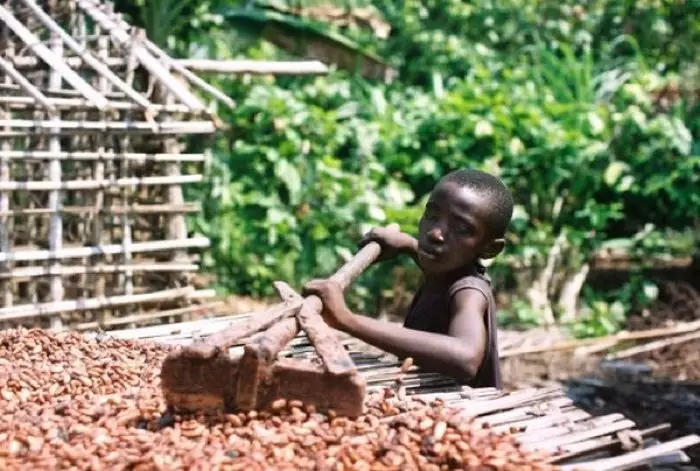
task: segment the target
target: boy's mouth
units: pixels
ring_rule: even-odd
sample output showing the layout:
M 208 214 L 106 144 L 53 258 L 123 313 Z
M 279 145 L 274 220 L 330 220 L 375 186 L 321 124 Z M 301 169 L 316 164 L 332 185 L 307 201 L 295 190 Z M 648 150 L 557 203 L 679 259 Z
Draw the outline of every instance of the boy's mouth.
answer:
M 421 246 L 420 245 L 418 249 L 420 254 L 421 255 L 431 260 L 435 260 L 439 258 L 443 255 L 443 253 L 434 249 L 427 247 Z

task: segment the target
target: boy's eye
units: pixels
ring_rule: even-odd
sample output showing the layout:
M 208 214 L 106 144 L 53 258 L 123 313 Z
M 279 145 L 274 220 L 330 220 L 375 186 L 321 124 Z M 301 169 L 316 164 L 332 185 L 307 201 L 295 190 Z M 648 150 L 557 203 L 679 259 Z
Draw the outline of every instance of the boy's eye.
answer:
M 457 232 L 458 233 L 464 235 L 470 233 L 470 228 L 467 224 L 457 222 L 455 228 Z

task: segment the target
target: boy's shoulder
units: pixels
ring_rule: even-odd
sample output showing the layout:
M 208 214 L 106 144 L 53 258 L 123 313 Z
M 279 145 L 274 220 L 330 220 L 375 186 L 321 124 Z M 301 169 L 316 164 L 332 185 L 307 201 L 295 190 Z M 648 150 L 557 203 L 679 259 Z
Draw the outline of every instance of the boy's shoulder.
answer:
M 447 293 L 450 298 L 454 297 L 457 293 L 465 289 L 473 289 L 482 293 L 491 306 L 494 301 L 491 280 L 486 271 L 482 269 L 471 271 L 451 283 L 447 290 Z

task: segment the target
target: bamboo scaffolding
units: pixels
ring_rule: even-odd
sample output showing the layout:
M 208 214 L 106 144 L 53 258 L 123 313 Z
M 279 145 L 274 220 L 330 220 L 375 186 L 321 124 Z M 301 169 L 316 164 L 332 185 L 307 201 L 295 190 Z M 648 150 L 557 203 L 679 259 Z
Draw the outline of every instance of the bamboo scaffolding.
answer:
M 199 163 L 208 161 L 206 154 L 174 154 L 120 153 L 109 151 L 96 152 L 86 151 L 74 151 L 76 152 L 64 151 L 57 152 L 34 150 L 0 150 L 0 158 L 4 158 L 13 160 L 48 160 L 52 159 L 82 161 L 94 161 L 117 160 L 121 159 L 134 161 L 138 163 L 153 162 L 178 162 Z
M 16 82 L 21 89 L 27 92 L 31 96 L 24 99 L 29 101 L 30 104 L 39 103 L 50 112 L 55 112 L 57 107 L 34 85 L 13 67 L 11 63 L 3 58 L 0 58 L 0 67 L 12 80 Z M 6 98 L 13 98 L 11 97 L 0 97 L 3 101 L 0 101 L 1 104 Z
M 92 2 L 85 0 L 77 0 L 77 6 L 93 19 L 104 31 L 108 32 L 114 42 L 127 49 L 137 58 L 139 63 L 155 78 L 180 100 L 184 104 L 196 111 L 204 111 L 205 107 L 196 96 L 195 96 L 182 84 L 175 80 L 166 68 L 151 54 L 146 49 L 143 45 L 133 41 L 130 35 L 106 14 L 99 9 L 99 6 Z
M 9 120 L 0 120 L 0 126 L 12 129 L 23 129 L 39 131 L 49 134 L 56 134 L 62 131 L 105 132 L 138 132 L 150 134 L 209 134 L 215 131 L 214 123 L 207 121 L 178 121 L 150 123 L 146 122 L 134 122 L 62 121 L 55 123 L 50 121 L 11 119 Z M 54 127 L 61 131 L 54 131 Z M 17 134 L 18 137 L 26 134 Z
M 57 275 L 62 276 L 68 276 L 86 274 L 98 274 L 117 273 L 128 270 L 136 272 L 193 272 L 199 270 L 199 265 L 192 263 L 175 263 L 171 262 L 153 263 L 134 262 L 128 265 L 116 264 L 118 265 L 98 265 L 47 267 L 24 267 L 14 268 L 6 272 L 0 272 L 0 279 L 27 278 Z
M 95 103 L 95 106 L 102 110 L 109 107 L 108 101 L 88 84 L 61 59 L 49 49 L 28 29 L 12 15 L 13 14 L 0 4 L 0 19 L 12 30 L 14 34 L 24 42 L 26 46 L 40 57 L 48 66 L 59 74 L 67 82 L 77 90 L 81 92 L 85 98 Z
M 75 53 L 86 63 L 96 71 L 112 83 L 112 84 L 136 103 L 146 110 L 147 114 L 154 114 L 154 110 L 151 109 L 151 103 L 115 74 L 104 64 L 83 47 L 74 40 L 48 15 L 32 0 L 21 0 L 48 30 L 55 34 Z
M 24 305 L 17 305 L 0 309 L 0 321 L 7 321 L 72 312 L 101 309 L 134 304 L 172 300 L 186 296 L 195 291 L 193 287 L 185 287 L 142 294 L 122 295 L 107 297 L 93 298 Z
M 42 250 L 28 250 L 8 252 L 0 252 L 0 263 L 12 261 L 13 262 L 43 261 L 55 259 L 84 258 L 93 255 L 118 255 L 122 253 L 123 247 L 120 243 L 95 247 L 86 247 L 64 248 L 58 251 Z M 195 237 L 190 239 L 180 240 L 163 240 L 143 242 L 137 242 L 132 244 L 131 251 L 135 253 L 139 253 L 165 251 L 170 251 L 179 249 L 204 248 L 209 246 L 209 239 L 205 237 Z

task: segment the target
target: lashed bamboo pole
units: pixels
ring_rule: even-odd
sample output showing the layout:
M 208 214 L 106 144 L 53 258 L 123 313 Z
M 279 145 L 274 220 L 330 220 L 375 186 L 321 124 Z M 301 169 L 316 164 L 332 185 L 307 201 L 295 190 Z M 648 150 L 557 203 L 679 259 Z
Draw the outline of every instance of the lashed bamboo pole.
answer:
M 47 160 L 52 159 L 81 161 L 102 160 L 130 160 L 140 164 L 148 162 L 185 162 L 194 163 L 205 162 L 208 157 L 204 154 L 157 154 L 137 153 L 106 151 L 101 152 L 81 151 L 67 151 L 55 152 L 36 150 L 0 150 L 0 158 L 21 160 L 25 161 L 30 160 Z
M 16 250 L 12 252 L 0 252 L 0 263 L 10 261 L 20 261 L 24 262 L 33 261 L 42 261 L 55 259 L 81 258 L 97 254 L 106 255 L 116 255 L 121 254 L 123 248 L 121 244 L 112 244 L 95 247 L 84 247 L 64 248 L 58 251 L 40 250 Z M 194 237 L 184 240 L 163 240 L 140 242 L 132 244 L 131 250 L 135 253 L 166 251 L 195 248 L 204 248 L 208 247 L 210 242 L 208 238 L 204 237 Z
M 61 204 L 61 192 L 60 186 L 55 190 L 50 191 L 48 197 L 49 208 L 52 212 L 49 219 L 49 238 L 48 242 L 49 250 L 53 252 L 61 249 L 63 240 L 63 220 L 59 212 Z M 64 295 L 64 289 L 61 276 L 50 276 L 50 293 L 52 302 L 57 303 L 63 301 Z M 62 176 L 61 161 L 52 158 L 49 162 L 49 182 L 55 185 L 61 185 Z M 53 67 L 49 74 L 48 89 L 61 89 L 62 75 Z M 59 60 L 63 55 L 63 45 L 59 36 L 52 33 L 51 38 L 51 51 Z M 61 144 L 58 136 L 52 136 L 49 140 L 49 152 L 60 152 Z M 50 325 L 52 330 L 62 330 L 63 324 L 60 315 L 51 317 Z M 58 124 L 61 120 L 61 115 L 53 115 L 50 121 Z M 60 261 L 54 259 L 50 266 L 55 269 L 60 267 Z
M 47 215 L 52 215 L 57 212 L 64 215 L 85 216 L 91 216 L 101 214 L 132 214 L 136 215 L 149 214 L 192 213 L 201 211 L 201 203 L 185 203 L 180 205 L 166 204 L 140 205 L 136 204 L 121 206 L 115 206 L 103 207 L 102 205 L 86 206 L 63 206 L 57 210 L 46 208 L 36 208 L 0 210 L 0 216 Z
M 202 111 L 206 109 L 198 98 L 192 94 L 189 90 L 176 80 L 172 76 L 169 72 L 153 55 L 148 52 L 144 46 L 132 40 L 131 36 L 106 14 L 102 12 L 97 4 L 87 0 L 77 0 L 77 6 L 86 13 L 104 30 L 109 33 L 114 42 L 125 48 L 130 49 L 137 58 L 139 62 L 153 77 L 157 79 L 177 97 L 180 101 L 196 111 Z
M 190 81 L 187 75 L 191 74 L 196 77 L 195 73 L 203 73 L 233 75 L 264 75 L 283 76 L 326 75 L 330 69 L 320 61 L 312 60 L 286 61 L 247 60 L 185 59 L 179 59 L 173 58 L 171 64 L 173 69 L 194 85 L 200 87 L 198 81 Z M 24 71 L 33 70 L 41 66 L 41 61 L 33 57 L 17 57 L 11 62 L 16 69 Z M 101 61 L 111 69 L 124 69 L 127 65 L 127 61 L 121 57 L 109 57 Z M 77 70 L 89 68 L 88 64 L 79 57 L 69 57 L 64 59 L 68 66 Z M 155 50 L 151 49 L 149 40 L 147 46 L 150 51 L 157 55 Z M 221 92 L 214 88 L 219 96 Z M 183 69 L 189 73 L 182 73 Z
M 0 182 L 0 191 L 13 191 L 17 190 L 34 191 L 77 190 L 94 190 L 111 187 L 126 187 L 138 185 L 144 186 L 163 185 L 171 185 L 191 183 L 196 183 L 202 181 L 203 175 L 180 175 L 177 176 L 131 177 L 114 180 L 105 179 L 100 181 L 82 180 L 75 180 L 60 182 L 45 181 L 9 182 Z
M 195 291 L 193 287 L 185 287 L 149 293 L 72 300 L 36 304 L 18 305 L 0 309 L 0 321 L 6 321 L 65 313 L 75 311 L 83 311 L 150 302 L 156 302 L 184 297 Z
M 225 94 L 203 80 L 176 61 L 170 59 L 168 55 L 153 43 L 146 38 L 145 43 L 148 50 L 162 60 L 168 60 L 168 65 L 182 75 L 190 83 L 202 89 L 230 108 L 233 109 L 236 105 L 235 101 Z
M 13 16 L 11 12 L 4 6 L 0 4 L 0 18 L 13 32 L 18 37 L 40 58 L 52 69 L 54 70 L 73 87 L 81 92 L 85 98 L 95 103 L 96 107 L 103 109 L 109 108 L 108 101 L 95 90 L 87 83 L 60 58 L 44 45 L 35 35 Z
M 101 324 L 98 322 L 87 322 L 76 325 L 74 329 L 79 331 L 92 330 L 108 327 L 114 327 L 126 324 L 139 324 L 145 322 L 157 320 L 161 319 L 165 317 L 180 316 L 216 307 L 222 304 L 220 301 L 201 305 L 192 305 L 179 308 L 129 316 L 111 319 Z
M 175 121 L 154 123 L 142 122 L 99 122 L 63 121 L 56 123 L 49 121 L 37 121 L 18 119 L 0 120 L 0 127 L 8 127 L 12 129 L 23 129 L 40 131 L 48 134 L 57 132 L 52 129 L 57 128 L 61 131 L 125 132 L 137 132 L 151 134 L 209 134 L 215 132 L 214 124 L 209 121 Z M 18 133 L 17 136 L 24 136 L 24 133 Z
M 113 265 L 103 264 L 95 265 L 48 267 L 24 267 L 14 268 L 8 271 L 0 272 L 0 279 L 7 279 L 28 278 L 50 276 L 68 276 L 88 274 L 111 274 L 131 270 L 135 272 L 187 272 L 199 270 L 199 265 L 192 263 L 177 263 L 169 262 L 149 263 L 138 262 L 127 265 L 117 264 Z
M 9 252 L 11 249 L 11 244 L 10 233 L 13 220 L 5 216 L 0 216 L 0 252 Z M 13 283 L 2 283 L 0 287 L 2 290 L 2 306 L 11 306 L 13 303 Z M 11 163 L 4 155 L 0 155 L 0 183 L 9 181 L 11 177 L 10 175 Z M 6 46 L 5 53 L 6 57 L 10 58 L 14 56 L 14 43 L 11 41 L 9 31 L 5 28 L 3 31 L 3 39 Z M 9 211 L 10 205 L 10 195 L 0 191 L 0 211 Z M 9 139 L 2 139 L 0 150 L 3 154 L 12 148 L 12 144 Z M 11 84 L 11 76 L 7 73 L 4 78 L 4 84 Z M 11 264 L 0 264 L 0 269 L 5 270 L 12 269 Z M 7 117 L 3 112 L 0 116 L 11 118 L 11 111 L 7 111 Z
M 100 246 L 107 242 L 105 239 L 104 225 L 100 215 L 105 205 L 105 197 L 104 192 L 100 189 L 94 193 L 94 206 L 95 210 L 100 211 L 92 220 L 91 235 L 91 243 L 95 246 Z M 94 294 L 99 297 L 105 296 L 107 281 L 103 273 L 96 272 L 90 278 L 94 288 Z M 109 39 L 100 34 L 97 39 L 97 56 L 103 59 L 109 54 Z M 93 162 L 94 181 L 99 181 L 105 179 L 105 166 L 106 164 L 104 160 L 98 160 Z M 97 78 L 97 86 L 101 93 L 105 94 L 109 89 L 107 81 L 103 75 Z M 106 309 L 102 309 L 99 313 L 97 317 L 100 322 L 106 322 L 110 312 Z M 104 138 L 100 140 L 100 145 L 97 150 L 97 154 L 103 154 L 107 151 Z M 90 263 L 94 266 L 100 263 L 101 259 L 100 255 L 95 255 L 89 258 Z M 106 119 L 106 115 L 102 113 L 102 119 Z M 99 27 L 95 32 L 100 33 Z
M 31 97 L 21 97 L 33 105 L 38 103 L 51 112 L 55 112 L 56 108 L 52 102 L 34 85 L 12 66 L 10 62 L 3 58 L 0 58 L 0 68 L 4 71 L 6 75 L 17 83 L 21 89 L 27 92 Z M 1 104 L 8 98 L 14 98 L 12 97 L 0 97 L 4 101 L 0 101 Z
M 295 76 L 308 75 L 324 75 L 328 74 L 329 70 L 328 66 L 317 60 L 305 61 L 267 61 L 245 60 L 223 60 L 201 59 L 178 59 L 175 63 L 190 70 L 206 73 L 241 75 L 245 74 L 256 75 L 291 75 Z
M 45 27 L 59 38 L 75 53 L 86 63 L 136 103 L 145 109 L 147 113 L 153 114 L 155 112 L 150 109 L 150 102 L 114 73 L 104 64 L 78 43 L 69 35 L 48 15 L 32 0 L 21 0 L 26 5 Z
M 92 103 L 82 98 L 76 98 L 48 97 L 44 96 L 45 100 L 44 106 L 52 108 L 66 108 L 75 111 L 79 109 L 96 109 Z M 37 100 L 32 97 L 16 96 L 0 96 L 0 104 L 9 106 L 14 109 L 23 110 L 31 109 L 35 105 Z M 183 105 L 177 104 L 173 104 L 167 106 L 152 104 L 151 109 L 154 113 L 190 113 L 190 109 Z M 119 101 L 111 100 L 110 105 L 113 110 L 122 111 L 142 110 L 142 107 L 126 101 Z M 38 93 L 43 92 L 37 88 Z M 14 91 L 15 87 L 9 89 Z

